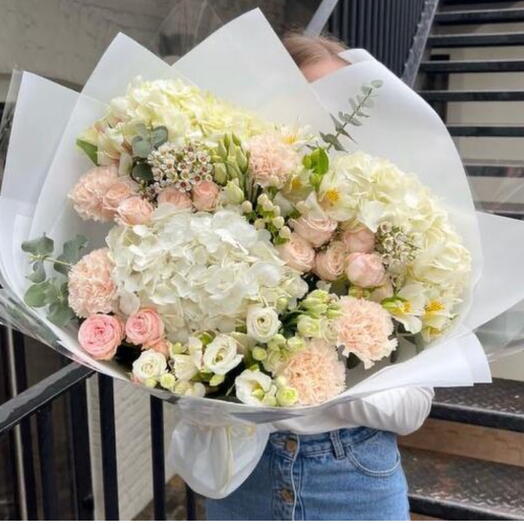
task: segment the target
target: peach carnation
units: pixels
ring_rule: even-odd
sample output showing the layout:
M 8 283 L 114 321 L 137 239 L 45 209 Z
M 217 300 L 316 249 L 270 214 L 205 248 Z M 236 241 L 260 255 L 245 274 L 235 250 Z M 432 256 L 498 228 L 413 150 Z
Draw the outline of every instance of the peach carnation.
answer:
M 250 153 L 249 160 L 249 169 L 255 180 L 261 187 L 273 187 L 280 188 L 284 186 L 292 173 L 296 170 L 299 162 L 299 157 L 292 147 L 282 141 L 279 137 L 272 134 L 263 134 L 255 137 L 250 140 L 247 147 Z
M 108 313 L 112 312 L 116 295 L 116 286 L 112 278 L 113 263 L 109 257 L 109 251 L 106 247 L 89 253 L 73 266 L 68 275 L 68 298 L 69 304 L 78 317 L 84 318 L 97 313 Z
M 345 389 L 345 365 L 339 358 L 335 347 L 322 340 L 314 339 L 308 343 L 304 349 L 294 354 L 280 371 L 279 375 L 287 380 L 287 386 L 297 389 L 300 405 L 316 405 L 335 397 Z
M 69 195 L 75 210 L 83 219 L 88 220 L 90 219 L 104 222 L 112 220 L 114 215 L 114 211 L 104 206 L 104 198 L 111 187 L 118 179 L 118 174 L 117 169 L 114 165 L 106 166 L 96 167 L 90 170 L 81 177 Z
M 339 302 L 341 309 L 341 315 L 335 322 L 338 343 L 344 346 L 342 355 L 347 356 L 351 353 L 355 354 L 364 364 L 365 369 L 369 368 L 376 362 L 390 355 L 397 346 L 397 340 L 389 338 L 393 334 L 394 326 L 391 316 L 381 305 L 367 300 L 350 297 L 342 297 Z

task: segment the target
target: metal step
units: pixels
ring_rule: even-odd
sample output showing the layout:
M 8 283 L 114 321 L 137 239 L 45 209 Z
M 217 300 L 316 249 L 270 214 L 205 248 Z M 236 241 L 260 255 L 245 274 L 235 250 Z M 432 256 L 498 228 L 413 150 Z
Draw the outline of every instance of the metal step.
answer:
M 448 520 L 524 520 L 524 468 L 430 451 L 411 448 L 401 448 L 401 456 L 409 487 L 410 508 L 411 512 Z
M 468 176 L 475 177 L 499 177 L 524 178 L 524 162 L 521 163 L 513 162 L 506 163 L 500 162 L 489 163 L 484 161 L 481 163 L 471 163 L 465 160 L 464 165 Z
M 513 431 L 524 432 L 524 382 L 513 380 L 494 378 L 492 384 L 478 384 L 472 387 L 442 388 L 437 388 L 430 416 L 434 418 Z M 524 212 L 524 204 L 520 205 Z
M 452 34 L 432 35 L 427 39 L 427 47 L 466 47 L 489 46 L 501 46 L 524 45 L 524 32 L 510 32 L 506 33 L 467 34 Z
M 524 8 L 511 8 L 507 9 L 498 9 L 447 11 L 436 13 L 434 21 L 440 24 L 461 24 L 490 23 L 511 22 L 524 21 Z
M 451 136 L 462 137 L 524 137 L 524 126 L 485 125 L 451 124 L 446 125 Z
M 524 101 L 524 90 L 511 90 L 507 91 L 487 90 L 464 91 L 454 90 L 427 90 L 425 91 L 419 91 L 419 94 L 428 101 L 464 102 L 479 101 Z
M 524 71 L 524 60 L 520 59 L 512 59 L 508 60 L 488 60 L 446 61 L 448 60 L 441 61 L 437 60 L 431 61 L 422 61 L 420 71 L 430 73 L 476 73 L 480 72 L 484 73 L 493 72 L 520 72 Z

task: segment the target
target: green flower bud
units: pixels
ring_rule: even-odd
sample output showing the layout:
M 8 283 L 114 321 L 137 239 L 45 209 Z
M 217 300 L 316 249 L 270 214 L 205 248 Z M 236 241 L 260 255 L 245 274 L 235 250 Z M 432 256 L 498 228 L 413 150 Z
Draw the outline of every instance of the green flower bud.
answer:
M 288 299 L 284 297 L 280 297 L 277 301 L 276 306 L 276 308 L 279 313 L 285 311 L 287 308 L 289 304 L 289 300 Z
M 248 166 L 248 160 L 247 156 L 239 146 L 236 151 L 236 162 L 239 167 L 241 171 L 245 172 L 247 170 Z
M 297 336 L 293 336 L 287 340 L 287 346 L 291 351 L 295 352 L 304 349 L 306 344 L 303 338 Z
M 274 395 L 266 394 L 263 398 L 262 400 L 263 404 L 269 407 L 274 407 L 277 405 L 277 401 L 275 396 Z
M 291 387 L 282 387 L 278 389 L 276 396 L 276 400 L 279 405 L 284 407 L 293 405 L 297 403 L 298 399 L 298 393 L 296 389 Z
M 228 203 L 235 205 L 241 204 L 244 200 L 245 196 L 244 197 L 244 192 L 239 186 L 237 181 L 233 180 L 228 182 L 225 188 L 224 193 L 226 199 Z
M 265 393 L 263 389 L 259 387 L 256 388 L 252 390 L 252 396 L 259 400 L 260 400 L 264 399 L 265 395 Z
M 359 287 L 353 286 L 348 290 L 348 295 L 357 298 L 362 298 L 366 299 L 370 296 L 370 291 Z
M 253 206 L 251 202 L 247 200 L 245 200 L 241 205 L 242 212 L 245 214 L 248 214 L 252 212 L 253 210 Z
M 272 224 L 278 229 L 280 229 L 284 226 L 285 222 L 284 218 L 281 216 L 277 216 L 272 220 Z
M 229 177 L 232 178 L 238 178 L 240 179 L 242 177 L 242 173 L 236 163 L 234 158 L 229 159 L 229 157 L 226 165 L 227 172 Z
M 313 291 L 307 296 L 309 297 L 317 299 L 323 302 L 327 301 L 329 298 L 329 294 L 326 290 L 317 289 Z
M 284 239 L 289 239 L 291 236 L 291 231 L 289 227 L 285 226 L 283 226 L 279 231 L 279 236 Z
M 198 337 L 200 341 L 201 341 L 203 345 L 206 345 L 210 343 L 214 340 L 214 336 L 212 333 L 208 332 L 202 332 Z
M 176 381 L 176 380 L 173 374 L 169 373 L 165 373 L 160 376 L 160 386 L 165 389 L 170 390 L 172 390 L 175 385 Z
M 322 338 L 322 324 L 320 319 L 315 319 L 310 317 L 306 315 L 301 315 L 298 317 L 297 330 L 301 336 L 309 338 Z
M 214 177 L 215 181 L 219 184 L 224 184 L 227 180 L 228 175 L 226 167 L 224 163 L 215 163 L 214 166 Z
M 213 387 L 216 386 L 217 386 L 223 383 L 225 379 L 225 375 L 213 375 L 213 376 L 209 381 L 209 385 Z
M 248 368 L 249 370 L 254 371 L 259 371 L 260 369 L 259 365 L 256 363 L 254 364 Z
M 278 333 L 276 335 L 275 334 L 269 342 L 278 346 L 284 346 L 286 343 L 286 339 L 282 334 Z
M 257 346 L 253 348 L 252 352 L 252 356 L 255 360 L 260 361 L 264 361 L 267 357 L 267 351 L 263 348 L 259 346 Z
M 157 379 L 153 378 L 149 378 L 145 380 L 143 384 L 147 387 L 150 388 L 155 388 L 158 382 Z
M 286 378 L 282 376 L 278 376 L 274 381 L 276 386 L 279 388 L 282 388 L 286 386 L 288 382 Z
M 185 352 L 187 350 L 186 349 L 181 343 L 177 342 L 178 343 L 169 343 L 169 353 L 172 357 L 177 354 L 181 354 Z
M 339 318 L 342 316 L 342 312 L 339 306 L 333 306 L 328 308 L 326 315 L 328 319 L 332 320 L 333 319 Z

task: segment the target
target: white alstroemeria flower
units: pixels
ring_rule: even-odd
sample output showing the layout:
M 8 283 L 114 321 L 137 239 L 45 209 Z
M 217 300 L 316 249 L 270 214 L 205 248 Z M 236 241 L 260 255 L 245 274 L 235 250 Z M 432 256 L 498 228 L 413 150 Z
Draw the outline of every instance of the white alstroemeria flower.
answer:
M 263 401 L 267 394 L 271 392 L 273 385 L 272 380 L 270 376 L 260 371 L 245 370 L 236 378 L 235 382 L 236 396 L 242 402 L 248 405 L 261 406 L 265 405 Z
M 424 307 L 424 313 L 422 317 L 422 321 L 423 325 L 422 332 L 425 339 L 430 340 L 438 336 L 447 328 L 453 317 L 451 311 L 458 299 L 443 295 L 442 296 L 431 298 L 427 301 Z
M 225 375 L 239 364 L 244 356 L 238 353 L 238 343 L 233 337 L 223 334 L 218 334 L 213 341 L 208 344 L 204 350 L 202 359 L 205 370 L 212 372 L 217 375 Z
M 150 349 L 142 352 L 138 359 L 133 362 L 132 370 L 134 378 L 140 383 L 144 383 L 151 380 L 158 380 L 162 374 L 164 374 L 167 370 L 167 363 L 164 355 L 154 350 Z
M 268 307 L 262 307 L 257 305 L 253 305 L 248 308 L 246 323 L 247 327 L 247 334 L 256 340 L 256 341 L 264 343 L 269 341 L 278 331 L 280 329 L 281 323 L 278 317 L 278 314 L 274 308 Z
M 426 300 L 425 288 L 421 284 L 411 283 L 406 285 L 393 297 L 382 302 L 383 307 L 389 311 L 393 318 L 400 322 L 408 332 L 415 334 L 421 331 L 422 327 L 422 322 L 421 318 L 424 313 L 424 307 Z

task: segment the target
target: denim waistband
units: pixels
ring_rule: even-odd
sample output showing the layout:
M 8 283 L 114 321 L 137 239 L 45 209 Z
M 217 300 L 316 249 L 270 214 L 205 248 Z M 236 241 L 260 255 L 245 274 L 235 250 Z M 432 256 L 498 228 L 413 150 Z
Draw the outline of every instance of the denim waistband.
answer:
M 345 449 L 349 446 L 356 444 L 368 438 L 379 431 L 377 430 L 365 427 L 358 427 L 354 428 L 346 428 L 334 431 L 324 433 L 307 435 L 301 435 L 290 432 L 277 432 L 270 435 L 269 442 L 277 453 L 289 456 L 294 456 L 297 454 L 304 456 L 316 456 L 328 453 L 333 453 L 336 458 L 342 458 L 345 454 Z

